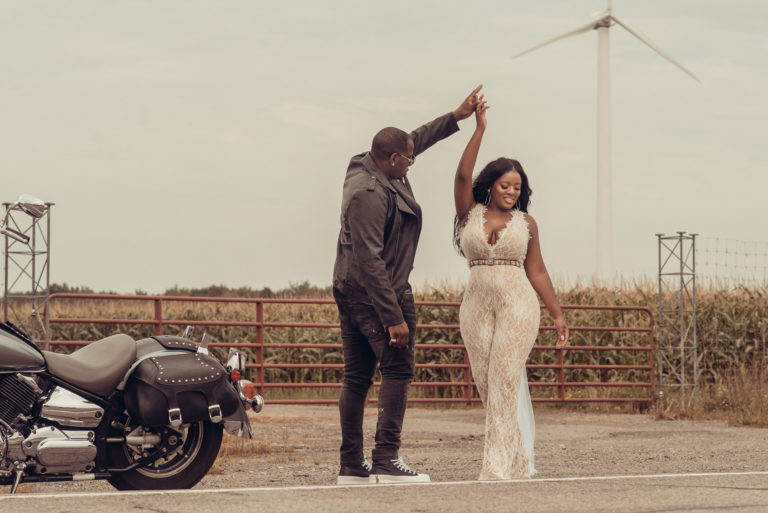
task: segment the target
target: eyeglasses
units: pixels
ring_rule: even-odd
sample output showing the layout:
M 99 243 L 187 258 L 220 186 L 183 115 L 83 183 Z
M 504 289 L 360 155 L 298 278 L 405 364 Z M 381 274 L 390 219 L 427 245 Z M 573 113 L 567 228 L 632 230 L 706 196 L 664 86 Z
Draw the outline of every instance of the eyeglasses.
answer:
M 414 164 L 415 160 L 415 156 L 410 156 L 403 155 L 399 153 L 392 153 L 395 155 L 404 158 L 408 160 L 408 165 L 411 166 Z

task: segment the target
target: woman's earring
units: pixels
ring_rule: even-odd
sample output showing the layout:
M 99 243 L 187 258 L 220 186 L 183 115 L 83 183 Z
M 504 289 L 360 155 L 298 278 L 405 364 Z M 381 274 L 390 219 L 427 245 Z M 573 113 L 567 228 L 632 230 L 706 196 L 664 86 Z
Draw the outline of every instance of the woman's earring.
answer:
M 520 210 L 521 206 L 520 208 L 520 198 L 518 198 L 516 202 L 515 207 L 516 209 Z
M 487 191 L 487 193 L 485 199 L 484 204 L 487 205 L 490 203 L 491 196 L 491 192 L 489 188 Z

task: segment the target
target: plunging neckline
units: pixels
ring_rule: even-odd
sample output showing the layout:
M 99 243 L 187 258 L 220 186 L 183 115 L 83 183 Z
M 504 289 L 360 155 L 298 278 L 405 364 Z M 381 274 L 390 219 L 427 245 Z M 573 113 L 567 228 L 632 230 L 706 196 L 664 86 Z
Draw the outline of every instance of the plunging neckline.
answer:
M 514 220 L 515 215 L 514 214 L 515 210 L 510 211 L 510 218 L 505 222 L 503 227 L 498 231 L 496 233 L 496 238 L 495 242 L 491 243 L 489 239 L 489 235 L 485 228 L 487 221 L 484 214 L 488 211 L 488 207 L 480 203 L 477 203 L 482 207 L 481 216 L 481 229 L 484 235 L 483 239 L 490 249 L 494 249 L 498 244 L 502 237 L 509 227 L 510 223 Z

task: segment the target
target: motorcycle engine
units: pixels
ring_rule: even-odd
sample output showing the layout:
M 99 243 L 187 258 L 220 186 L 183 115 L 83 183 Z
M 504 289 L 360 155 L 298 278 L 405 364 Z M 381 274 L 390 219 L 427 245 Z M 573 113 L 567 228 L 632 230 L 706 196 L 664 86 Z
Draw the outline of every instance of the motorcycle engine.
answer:
M 31 410 L 39 396 L 40 390 L 33 379 L 19 374 L 10 374 L 6 375 L 0 375 L 0 421 L 3 421 L 9 427 L 13 426 L 18 416 L 22 414 L 28 414 Z
M 91 470 L 96 451 L 93 431 L 82 429 L 68 429 L 59 426 L 84 427 L 96 427 L 103 413 L 102 408 L 56 386 L 42 403 L 41 412 L 45 418 L 32 418 L 34 405 L 43 399 L 43 393 L 34 378 L 20 374 L 0 375 L 0 474 L 12 471 L 16 468 L 24 468 L 39 474 L 86 472 Z
M 20 374 L 0 375 L 0 472 L 10 470 L 13 462 L 12 453 L 17 452 L 12 449 L 18 444 L 20 450 L 20 443 L 23 437 L 18 431 L 21 427 L 22 422 L 19 417 L 24 414 L 29 414 L 39 396 L 39 388 L 32 378 L 26 377 Z

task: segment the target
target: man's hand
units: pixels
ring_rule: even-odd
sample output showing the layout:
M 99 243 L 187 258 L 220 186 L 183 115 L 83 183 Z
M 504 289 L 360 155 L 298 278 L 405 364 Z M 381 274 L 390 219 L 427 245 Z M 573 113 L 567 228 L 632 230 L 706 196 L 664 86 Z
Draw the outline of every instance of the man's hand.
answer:
M 482 84 L 478 85 L 453 113 L 454 118 L 458 121 L 464 120 L 474 113 L 479 102 L 478 95 L 479 92 L 482 88 Z
M 402 322 L 403 323 L 397 325 L 388 327 L 390 335 L 390 340 L 389 345 L 399 349 L 407 346 L 409 342 L 410 338 L 410 331 L 406 323 Z

